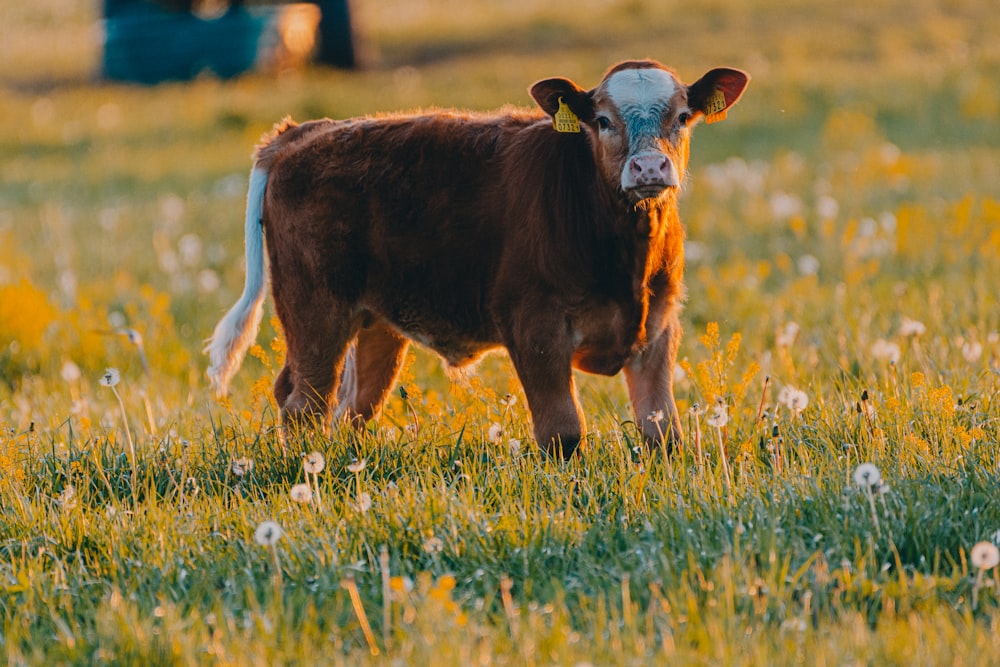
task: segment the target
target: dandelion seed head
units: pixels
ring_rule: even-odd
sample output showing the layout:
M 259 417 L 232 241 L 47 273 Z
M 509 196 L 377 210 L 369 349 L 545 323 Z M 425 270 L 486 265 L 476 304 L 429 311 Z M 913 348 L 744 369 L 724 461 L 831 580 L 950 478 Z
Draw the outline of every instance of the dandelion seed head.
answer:
M 325 467 L 325 459 L 322 453 L 314 451 L 304 456 L 303 466 L 306 474 L 317 474 L 323 471 Z
M 898 362 L 901 356 L 901 351 L 899 345 L 893 342 L 888 341 L 884 339 L 877 339 L 871 348 L 871 352 L 874 358 L 887 361 L 894 364 Z
M 99 381 L 102 386 L 113 387 L 117 385 L 120 381 L 120 372 L 115 368 L 107 368 Z
M 987 570 L 996 567 L 1000 562 L 1000 548 L 991 542 L 985 541 L 981 541 L 972 547 L 970 554 L 970 560 L 973 566 L 981 570 Z
M 800 274 L 807 276 L 817 274 L 820 268 L 820 261 L 814 256 L 810 254 L 806 254 L 798 258 L 797 263 L 797 268 Z
M 776 333 L 776 345 L 779 347 L 787 348 L 792 346 L 797 338 L 800 330 L 800 325 L 792 320 L 783 325 Z
M 881 482 L 881 476 L 877 467 L 870 463 L 863 463 L 858 465 L 853 474 L 854 481 L 857 486 L 864 489 L 870 489 Z
M 82 374 L 80 368 L 72 360 L 68 360 L 63 363 L 61 370 L 61 378 L 68 383 L 75 383 L 80 379 Z
M 900 324 L 899 331 L 899 335 L 905 337 L 914 337 L 922 335 L 926 332 L 926 327 L 922 322 L 905 317 L 903 317 Z
M 362 472 L 366 467 L 366 460 L 362 459 L 358 460 L 356 459 L 346 466 L 346 469 L 350 472 L 356 474 Z
M 678 384 L 684 382 L 687 378 L 687 374 L 683 367 L 679 364 L 675 364 L 673 371 L 673 381 Z
M 255 541 L 262 546 L 272 546 L 278 542 L 283 534 L 283 530 L 279 524 L 271 520 L 267 520 L 259 524 L 254 535 Z
M 968 363 L 974 363 L 981 358 L 983 350 L 982 344 L 975 340 L 964 341 L 961 349 L 963 357 Z
M 657 410 L 652 412 L 647 416 L 647 420 L 658 424 L 664 420 L 664 414 L 663 410 Z
M 781 192 L 777 192 L 770 197 L 770 204 L 774 217 L 781 219 L 789 219 L 800 214 L 802 207 L 801 199 L 797 195 Z
M 356 508 L 361 514 L 367 513 L 371 509 L 373 502 L 371 495 L 367 492 L 364 492 L 359 495 Z
M 77 506 L 77 499 L 75 487 L 72 485 L 67 485 L 62 491 L 57 498 L 57 501 L 63 510 L 71 510 Z
M 488 438 L 491 443 L 497 444 L 501 441 L 502 433 L 502 426 L 498 423 L 492 423 L 488 430 Z
M 721 429 L 727 425 L 729 420 L 728 407 L 722 399 L 719 399 L 707 417 L 707 422 L 710 426 Z
M 792 413 L 796 415 L 800 413 L 807 407 L 809 400 L 807 393 L 794 387 L 785 385 L 779 393 L 778 398 L 778 402 L 788 408 Z
M 835 219 L 839 212 L 839 204 L 837 200 L 829 195 L 824 195 L 819 197 L 816 203 L 816 210 L 818 215 L 824 219 Z
M 310 485 L 305 483 L 299 483 L 291 486 L 290 495 L 291 499 L 295 502 L 304 504 L 309 503 L 312 499 L 312 493 Z
M 435 554 L 439 553 L 443 550 L 444 544 L 442 540 L 434 535 L 424 541 L 423 546 L 424 551 L 429 554 Z
M 246 457 L 242 457 L 233 460 L 231 464 L 231 470 L 234 476 L 241 477 L 251 472 L 254 467 L 254 459 Z
M 521 441 L 518 439 L 512 438 L 508 440 L 508 448 L 510 455 L 515 457 L 519 455 L 521 451 Z
M 221 285 L 221 281 L 217 273 L 211 269 L 202 269 L 197 275 L 197 281 L 198 289 L 203 293 L 212 293 L 218 290 Z
M 513 394 L 507 393 L 501 401 L 501 404 L 508 408 L 512 407 L 516 404 L 517 400 L 517 396 Z

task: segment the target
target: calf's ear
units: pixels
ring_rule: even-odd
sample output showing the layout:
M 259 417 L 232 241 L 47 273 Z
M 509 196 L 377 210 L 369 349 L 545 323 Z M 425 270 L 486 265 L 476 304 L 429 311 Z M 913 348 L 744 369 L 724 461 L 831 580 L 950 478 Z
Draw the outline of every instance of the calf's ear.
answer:
M 729 68 L 716 68 L 707 73 L 697 81 L 688 87 L 688 103 L 691 109 L 705 115 L 709 122 L 725 118 L 726 111 L 740 99 L 750 79 L 749 75 L 741 70 Z
M 589 121 L 593 119 L 594 115 L 593 99 L 591 93 L 581 88 L 571 80 L 563 78 L 552 78 L 539 81 L 532 85 L 529 91 L 531 96 L 544 111 L 552 117 L 559 110 L 560 98 L 580 120 Z

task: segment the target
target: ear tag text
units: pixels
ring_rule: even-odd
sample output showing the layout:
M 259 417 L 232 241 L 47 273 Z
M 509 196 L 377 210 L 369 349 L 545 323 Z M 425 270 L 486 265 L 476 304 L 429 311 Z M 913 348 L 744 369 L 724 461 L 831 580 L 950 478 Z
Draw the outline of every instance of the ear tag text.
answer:
M 580 133 L 580 128 L 579 119 L 573 111 L 567 106 L 562 97 L 558 100 L 559 106 L 553 118 L 553 127 L 557 132 L 566 133 Z
M 706 115 L 705 122 L 709 124 L 724 120 L 727 116 L 727 110 L 726 97 L 722 90 L 716 88 L 711 95 L 706 99 L 704 111 Z

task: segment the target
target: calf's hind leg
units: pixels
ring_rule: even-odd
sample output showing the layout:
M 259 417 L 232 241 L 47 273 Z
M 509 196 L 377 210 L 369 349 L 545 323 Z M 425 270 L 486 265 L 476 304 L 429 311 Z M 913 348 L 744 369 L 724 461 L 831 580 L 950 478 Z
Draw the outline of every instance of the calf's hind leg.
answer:
M 346 416 L 359 427 L 379 412 L 396 379 L 408 346 L 408 340 L 381 321 L 360 330 L 356 339 L 347 354 L 338 392 L 338 404 L 335 415 L 337 419 Z
M 281 412 L 283 426 L 295 428 L 326 427 L 330 416 L 331 405 L 342 370 L 347 347 L 355 332 L 348 309 L 336 303 L 334 299 L 316 296 L 303 309 L 284 303 L 276 297 L 275 301 L 286 339 L 287 351 L 285 364 L 275 383 L 274 394 Z

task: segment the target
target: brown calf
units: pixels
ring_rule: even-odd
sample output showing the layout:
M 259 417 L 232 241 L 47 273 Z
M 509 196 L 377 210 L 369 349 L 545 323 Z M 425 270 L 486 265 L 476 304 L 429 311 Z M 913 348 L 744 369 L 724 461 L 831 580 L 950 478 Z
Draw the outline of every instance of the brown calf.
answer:
M 682 432 L 672 389 L 673 368 L 681 333 L 678 316 L 683 296 L 683 230 L 677 214 L 677 197 L 687 168 L 690 130 L 699 119 L 718 120 L 741 96 L 750 77 L 735 69 L 713 69 L 692 85 L 684 85 L 670 69 L 651 61 L 629 61 L 614 66 L 595 89 L 585 90 L 562 77 L 537 82 L 529 91 L 543 112 L 507 109 L 491 114 L 447 112 L 280 124 L 258 150 L 250 181 L 246 222 L 247 281 L 242 297 L 217 326 L 209 343 L 210 377 L 223 394 L 257 333 L 264 299 L 263 238 L 266 234 L 274 302 L 287 341 L 287 359 L 274 387 L 285 425 L 312 419 L 328 422 L 332 411 L 363 423 L 378 412 L 394 382 L 410 339 L 433 349 L 454 367 L 469 364 L 497 345 L 507 348 L 526 395 L 538 443 L 549 452 L 567 456 L 576 449 L 583 434 L 583 416 L 576 397 L 572 368 L 610 376 L 623 370 L 636 417 L 649 444 L 678 442 Z M 660 411 L 666 418 L 666 427 L 647 418 Z

